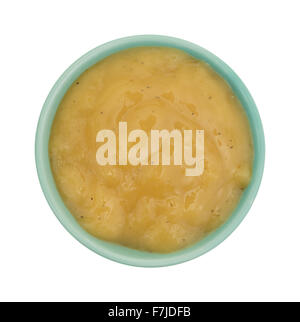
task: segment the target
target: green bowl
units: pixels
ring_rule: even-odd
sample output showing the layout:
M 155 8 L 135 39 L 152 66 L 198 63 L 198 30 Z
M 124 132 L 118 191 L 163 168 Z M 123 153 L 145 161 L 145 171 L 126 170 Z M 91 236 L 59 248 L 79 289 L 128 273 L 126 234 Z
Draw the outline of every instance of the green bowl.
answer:
M 128 265 L 147 267 L 161 267 L 181 263 L 202 255 L 215 247 L 231 234 L 247 214 L 257 194 L 263 174 L 265 151 L 264 135 L 261 120 L 255 104 L 249 92 L 238 76 L 226 64 L 213 54 L 195 44 L 179 39 L 165 36 L 151 35 L 142 35 L 118 39 L 102 45 L 88 52 L 71 65 L 59 78 L 51 90 L 43 106 L 36 131 L 35 150 L 36 166 L 41 186 L 48 203 L 61 224 L 81 243 L 98 254 L 109 259 Z M 177 48 L 186 52 L 198 59 L 206 61 L 215 71 L 227 81 L 242 104 L 247 114 L 251 127 L 254 145 L 254 159 L 252 179 L 232 214 L 224 224 L 200 241 L 182 250 L 166 254 L 153 253 L 136 250 L 98 239 L 87 232 L 80 226 L 65 205 L 56 187 L 49 162 L 48 145 L 51 128 L 55 114 L 60 102 L 71 85 L 85 70 L 106 57 L 121 50 L 141 46 L 161 46 Z

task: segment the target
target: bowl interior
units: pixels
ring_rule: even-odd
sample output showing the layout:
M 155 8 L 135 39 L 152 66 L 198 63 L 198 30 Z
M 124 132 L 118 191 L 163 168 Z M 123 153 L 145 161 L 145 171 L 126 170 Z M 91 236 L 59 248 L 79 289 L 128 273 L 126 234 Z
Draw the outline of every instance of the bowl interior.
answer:
M 37 171 L 43 192 L 53 212 L 62 224 L 74 237 L 88 248 L 105 257 L 118 262 L 135 266 L 152 267 L 174 265 L 192 259 L 205 253 L 218 245 L 236 228 L 246 215 L 254 200 L 260 184 L 263 172 L 265 148 L 262 124 L 255 104 L 249 92 L 238 76 L 224 62 L 208 51 L 192 43 L 179 39 L 170 37 L 153 35 L 145 35 L 143 36 L 135 36 L 118 39 L 95 48 L 80 58 L 69 67 L 56 82 L 49 94 L 42 109 L 36 132 L 35 151 Z M 139 251 L 101 240 L 89 234 L 80 226 L 64 204 L 57 190 L 51 170 L 48 154 L 48 145 L 52 123 L 59 104 L 71 84 L 87 69 L 104 58 L 120 50 L 141 46 L 163 46 L 181 49 L 198 59 L 206 61 L 215 71 L 227 81 L 245 109 L 251 128 L 254 146 L 254 158 L 252 179 L 232 214 L 224 224 L 197 243 L 178 251 L 166 254 L 154 253 Z

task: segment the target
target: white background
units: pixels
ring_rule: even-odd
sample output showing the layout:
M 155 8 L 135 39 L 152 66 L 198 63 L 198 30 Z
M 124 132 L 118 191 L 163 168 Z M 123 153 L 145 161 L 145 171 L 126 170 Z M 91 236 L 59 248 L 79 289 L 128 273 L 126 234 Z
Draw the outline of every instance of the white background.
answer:
M 5 301 L 244 301 L 300 301 L 300 209 L 299 205 L 300 175 L 299 131 L 300 127 L 300 57 L 299 36 L 300 30 L 299 1 L 198 1 L 153 0 L 65 1 L 2 1 L 0 5 L 0 31 L 1 35 L 0 84 L 1 195 L 0 226 L 0 300 Z M 213 52 L 230 65 L 244 81 L 256 101 L 263 122 L 266 139 L 266 161 L 263 182 L 254 204 L 245 220 L 229 238 L 214 250 L 192 261 L 171 267 L 148 269 L 131 267 L 112 262 L 95 254 L 80 244 L 66 232 L 49 208 L 40 188 L 36 173 L 34 155 L 34 140 L 36 125 L 44 100 L 55 81 L 72 62 L 89 50 L 105 42 L 121 37 L 136 34 L 160 34 L 178 37 L 191 41 Z

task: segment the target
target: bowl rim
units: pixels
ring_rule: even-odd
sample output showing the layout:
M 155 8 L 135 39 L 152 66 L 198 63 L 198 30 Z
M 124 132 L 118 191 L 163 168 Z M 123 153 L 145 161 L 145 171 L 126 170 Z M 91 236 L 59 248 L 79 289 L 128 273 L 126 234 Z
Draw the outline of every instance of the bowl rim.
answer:
M 261 119 L 254 101 L 245 85 L 230 67 L 215 55 L 200 46 L 182 39 L 159 35 L 138 35 L 117 39 L 101 45 L 91 50 L 74 62 L 58 79 L 49 93 L 42 108 L 37 126 L 35 140 L 35 155 L 36 165 L 39 181 L 47 202 L 55 215 L 68 232 L 81 243 L 94 252 L 106 258 L 124 264 L 141 267 L 160 267 L 174 265 L 188 261 L 204 254 L 217 246 L 227 238 L 239 225 L 249 211 L 258 191 L 263 175 L 265 155 L 265 139 Z M 52 124 L 58 105 L 70 86 L 85 70 L 106 57 L 121 50 L 141 46 L 158 46 L 178 48 L 184 51 L 198 59 L 206 61 L 216 72 L 228 82 L 246 112 L 250 125 L 253 139 L 254 155 L 253 168 L 251 182 L 245 190 L 237 206 L 227 221 L 200 241 L 181 250 L 165 254 L 145 252 L 129 248 L 99 239 L 89 234 L 80 226 L 62 201 L 55 184 L 50 165 L 48 151 L 48 144 Z

